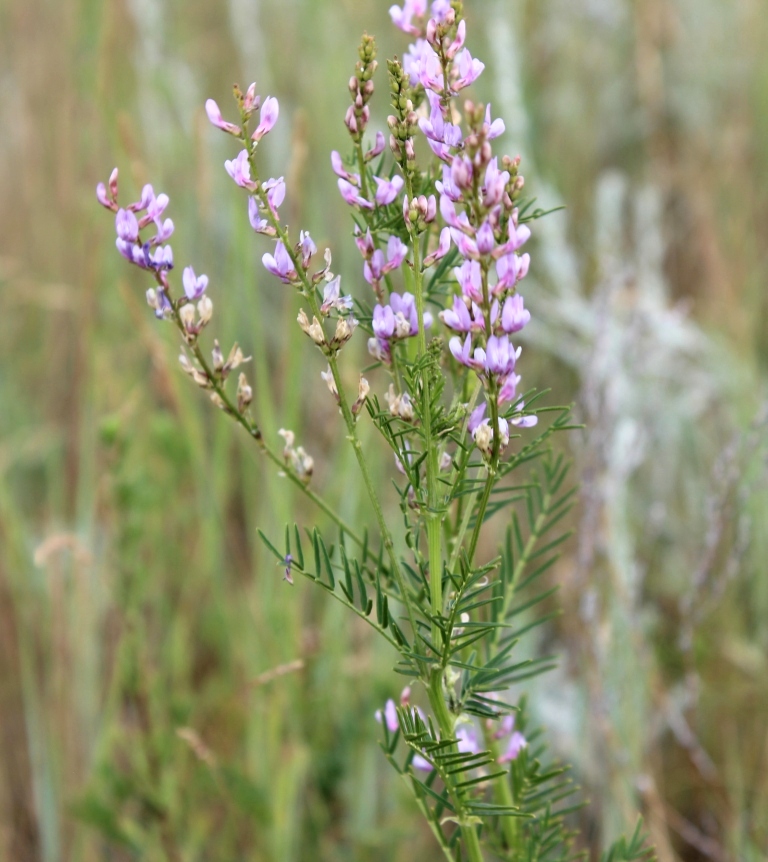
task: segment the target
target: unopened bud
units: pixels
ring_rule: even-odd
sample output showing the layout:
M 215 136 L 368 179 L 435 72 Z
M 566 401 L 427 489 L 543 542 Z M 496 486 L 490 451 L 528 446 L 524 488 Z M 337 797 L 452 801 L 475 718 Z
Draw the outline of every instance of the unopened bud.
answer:
M 370 390 L 369 382 L 361 375 L 360 377 L 358 391 L 358 397 L 351 408 L 353 415 L 357 415 L 364 405 Z
M 115 167 L 112 172 L 109 179 L 109 191 L 113 201 L 117 201 L 118 191 L 118 169 L 119 168 Z
M 490 456 L 492 451 L 492 440 L 493 434 L 492 430 L 488 424 L 481 424 L 475 431 L 474 435 L 476 444 L 482 453 L 487 456 Z
M 311 324 L 305 312 L 302 308 L 297 317 L 297 321 L 304 332 L 318 345 L 323 345 L 325 342 L 325 335 L 322 326 L 314 315 Z
M 245 374 L 241 372 L 238 379 L 237 396 L 238 410 L 242 413 L 252 401 L 253 395 L 252 389 L 247 380 Z
M 189 332 L 192 332 L 195 328 L 195 319 L 196 317 L 194 304 L 188 303 L 179 308 L 179 316 L 185 329 Z
M 213 312 L 213 304 L 208 296 L 204 296 L 198 301 L 197 308 L 201 324 L 206 325 L 211 320 Z
M 213 366 L 216 371 L 221 371 L 224 365 L 224 360 L 220 345 L 217 339 L 215 339 L 212 354 Z
M 321 377 L 325 382 L 329 390 L 338 402 L 339 400 L 339 395 L 331 369 L 329 364 L 326 371 L 321 373 Z
M 158 310 L 158 302 L 156 290 L 150 287 L 146 292 L 146 300 L 149 307 L 155 310 Z
M 210 397 L 211 401 L 218 407 L 223 410 L 227 409 L 225 403 L 221 397 L 217 392 L 211 392 Z
M 354 318 L 339 318 L 337 322 L 336 329 L 333 340 L 335 344 L 341 346 L 349 340 L 357 327 L 358 323 Z

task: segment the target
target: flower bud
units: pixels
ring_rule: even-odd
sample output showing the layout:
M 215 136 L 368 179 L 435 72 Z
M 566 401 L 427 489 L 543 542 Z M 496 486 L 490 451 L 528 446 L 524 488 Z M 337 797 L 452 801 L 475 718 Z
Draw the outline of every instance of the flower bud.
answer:
M 196 329 L 195 324 L 195 319 L 196 317 L 194 304 L 188 303 L 179 308 L 179 316 L 184 327 L 189 333 L 193 333 Z
M 474 435 L 476 444 L 480 450 L 485 456 L 489 457 L 492 452 L 492 440 L 493 434 L 492 430 L 488 424 L 481 424 L 476 430 Z
M 336 328 L 333 340 L 334 345 L 343 346 L 351 337 L 357 327 L 358 321 L 351 317 L 349 318 L 338 318 Z
M 108 184 L 109 191 L 112 198 L 112 200 L 116 202 L 118 194 L 118 169 L 116 166 L 111 173 Z
M 208 296 L 203 296 L 197 304 L 197 308 L 201 325 L 204 326 L 211 320 L 213 312 L 213 304 Z
M 248 383 L 245 374 L 241 372 L 238 379 L 237 396 L 238 410 L 241 413 L 248 407 L 252 400 L 253 394 L 252 389 Z
M 222 371 L 224 364 L 224 360 L 220 345 L 217 339 L 215 339 L 212 354 L 213 366 L 216 371 Z
M 321 372 L 321 377 L 325 382 L 329 390 L 338 403 L 339 401 L 339 396 L 338 392 L 330 365 L 328 365 L 326 372 Z
M 370 390 L 369 382 L 361 375 L 359 380 L 358 397 L 351 408 L 352 414 L 356 416 L 360 411 L 364 405 Z

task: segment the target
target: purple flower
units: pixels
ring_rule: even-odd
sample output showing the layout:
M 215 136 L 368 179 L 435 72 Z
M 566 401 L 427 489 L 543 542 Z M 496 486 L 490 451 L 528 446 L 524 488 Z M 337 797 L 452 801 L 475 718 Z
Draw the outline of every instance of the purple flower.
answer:
M 248 87 L 243 100 L 243 111 L 249 115 L 254 111 L 259 109 L 260 103 L 260 96 L 256 94 L 256 83 L 252 82 Z
M 477 59 L 473 59 L 468 49 L 464 48 L 457 56 L 456 64 L 458 68 L 459 78 L 454 82 L 453 87 L 454 93 L 470 85 L 477 79 L 484 69 L 484 64 Z
M 248 206 L 249 221 L 254 231 L 270 236 L 276 236 L 276 230 L 271 226 L 266 218 L 261 218 L 259 202 L 255 197 L 249 197 Z
M 320 309 L 323 314 L 329 314 L 331 309 L 344 310 L 348 310 L 352 308 L 352 300 L 351 296 L 340 296 L 340 276 L 336 276 L 333 280 L 327 283 L 323 295 L 323 302 Z
M 339 178 L 337 183 L 340 192 L 345 202 L 352 206 L 358 206 L 369 209 L 373 209 L 374 204 L 364 198 L 358 193 L 358 189 L 347 180 Z
M 374 146 L 366 152 L 364 157 L 366 162 L 370 161 L 379 155 L 383 152 L 386 144 L 386 140 L 382 131 L 377 131 Z
M 487 373 L 501 376 L 505 376 L 514 371 L 516 359 L 520 356 L 520 348 L 514 348 L 506 335 L 500 336 L 491 335 L 488 339 L 485 350 L 477 348 L 474 355 L 476 360 L 481 361 Z
M 221 112 L 217 103 L 212 98 L 205 101 L 205 108 L 209 121 L 215 126 L 230 134 L 238 136 L 242 133 L 239 126 L 223 120 Z
M 388 340 L 392 338 L 395 332 L 395 318 L 394 313 L 390 305 L 383 305 L 377 304 L 374 308 L 372 322 L 373 331 L 379 340 Z
M 261 107 L 260 114 L 260 123 L 251 136 L 254 141 L 260 141 L 263 136 L 271 131 L 277 121 L 279 114 L 279 105 L 276 97 L 267 97 Z
M 463 137 L 460 127 L 445 122 L 439 96 L 428 89 L 427 94 L 430 104 L 430 119 L 423 118 L 419 120 L 419 127 L 426 137 L 430 147 L 437 156 L 447 162 L 450 158 L 450 147 L 457 147 L 462 143 Z
M 230 176 L 238 185 L 251 191 L 256 191 L 257 185 L 251 181 L 250 171 L 250 167 L 247 150 L 243 149 L 234 160 L 227 160 L 224 164 L 227 171 Z
M 497 159 L 493 158 L 489 163 L 486 170 L 482 192 L 484 206 L 489 209 L 498 205 L 502 201 L 506 187 L 510 177 L 508 171 L 499 171 L 498 166 Z
M 504 303 L 501 316 L 501 324 L 504 332 L 510 334 L 521 330 L 530 320 L 530 313 L 524 307 L 523 302 L 523 298 L 520 294 L 516 294 L 507 298 Z
M 167 241 L 174 232 L 174 223 L 169 217 L 161 223 L 159 219 L 156 221 L 157 229 L 157 233 L 150 241 L 152 245 L 158 245 Z
M 140 200 L 128 205 L 127 209 L 136 212 L 141 212 L 147 209 L 150 204 L 155 197 L 152 185 L 150 184 L 146 184 L 143 188 Z
M 376 203 L 382 206 L 390 205 L 395 199 L 404 185 L 404 179 L 397 174 L 390 180 L 382 179 L 376 176 L 372 177 L 378 186 L 375 196 Z
M 440 59 L 436 53 L 428 43 L 425 44 L 420 56 L 420 63 L 418 69 L 418 80 L 427 91 L 431 90 L 437 93 L 442 93 L 444 89 L 444 78 Z
M 479 259 L 479 251 L 476 241 L 469 236 L 461 229 L 452 227 L 451 230 L 451 235 L 460 253 L 463 257 L 475 260 Z
M 494 232 L 489 220 L 487 218 L 478 230 L 476 237 L 476 245 L 478 253 L 482 255 L 486 255 L 491 253 L 495 245 L 495 241 Z
M 317 252 L 317 248 L 308 231 L 301 230 L 300 233 L 300 238 L 299 247 L 302 257 L 302 264 L 305 270 L 308 268 L 312 256 Z
M 472 327 L 473 321 L 466 304 L 459 296 L 455 295 L 453 299 L 453 309 L 445 309 L 438 314 L 444 324 L 455 331 L 464 333 L 469 332 Z
M 509 241 L 499 248 L 500 255 L 506 255 L 511 252 L 516 251 L 530 238 L 531 232 L 527 225 L 517 225 L 517 211 L 515 210 L 509 221 L 508 231 Z
M 115 226 L 118 237 L 126 242 L 134 243 L 138 240 L 139 232 L 139 227 L 137 219 L 133 212 L 121 208 L 117 212 L 115 220 Z
M 472 344 L 471 335 L 468 334 L 464 342 L 457 336 L 450 339 L 449 344 L 449 348 L 455 359 L 465 366 L 478 370 L 483 367 L 483 361 L 476 358 L 478 351 L 482 352 L 479 347 L 475 352 L 475 358 L 471 354 Z
M 483 302 L 482 283 L 482 272 L 479 262 L 472 260 L 467 260 L 459 267 L 454 268 L 454 273 L 461 287 L 463 294 L 472 300 L 479 303 Z
M 375 248 L 370 230 L 371 229 L 367 229 L 365 234 L 360 234 L 357 226 L 354 240 L 360 252 L 364 259 L 368 259 L 373 255 Z
M 427 4 L 427 0 L 406 0 L 403 4 L 402 8 L 396 5 L 390 6 L 389 13 L 394 25 L 408 34 L 419 36 L 420 30 L 412 24 L 413 17 L 422 17 L 426 14 Z
M 331 154 L 331 162 L 334 173 L 341 178 L 356 185 L 359 183 L 359 176 L 356 174 L 351 174 L 344 169 L 342 157 L 339 152 L 334 150 Z
M 127 260 L 132 263 L 143 268 L 147 268 L 144 252 L 142 247 L 134 242 L 122 239 L 119 236 L 116 240 L 116 246 L 121 255 Z
M 272 178 L 262 184 L 262 188 L 267 194 L 268 206 L 277 220 L 278 217 L 277 209 L 284 201 L 286 190 L 285 182 L 283 176 L 276 179 Z
M 393 292 L 389 296 L 390 301 L 388 305 L 377 304 L 374 309 L 373 316 L 373 331 L 379 341 L 387 341 L 414 336 L 418 333 L 418 318 L 414 295 L 407 292 L 400 294 Z M 424 329 L 429 328 L 432 324 L 432 315 L 428 312 L 424 312 Z
M 426 40 L 420 38 L 414 43 L 409 46 L 408 53 L 403 56 L 402 64 L 404 72 L 409 78 L 410 85 L 415 88 L 420 82 L 420 71 L 425 53 L 429 51 L 434 53 L 433 50 Z
M 423 262 L 425 267 L 430 266 L 438 260 L 445 256 L 449 251 L 451 243 L 451 235 L 450 228 L 446 227 L 441 231 L 437 248 L 425 257 Z M 430 200 L 434 200 L 433 196 Z
M 520 731 L 513 731 L 511 735 L 504 753 L 498 758 L 498 762 L 501 764 L 516 760 L 523 748 L 527 747 L 527 741 Z
M 431 16 L 439 23 L 443 23 L 446 19 L 446 17 L 451 10 L 450 0 L 434 0 L 431 7 Z
M 117 211 L 118 177 L 118 169 L 114 168 L 110 176 L 107 188 L 103 182 L 98 183 L 96 191 L 97 200 L 105 207 L 113 211 Z
M 485 120 L 483 128 L 487 140 L 492 140 L 504 133 L 505 129 L 504 121 L 500 118 L 493 121 L 491 119 L 491 106 L 489 102 L 486 108 Z
M 486 408 L 485 402 L 474 409 L 470 415 L 468 426 L 468 430 L 472 435 L 476 429 L 477 429 L 484 419 Z
M 196 300 L 200 298 L 206 290 L 208 283 L 208 279 L 207 275 L 196 276 L 193 267 L 189 266 L 184 269 L 182 279 L 184 290 L 186 295 L 189 300 Z
M 277 241 L 274 256 L 268 253 L 264 254 L 262 258 L 263 264 L 267 270 L 287 284 L 295 280 L 297 276 L 293 263 L 282 241 Z
M 453 202 L 458 202 L 463 199 L 461 188 L 453 181 L 452 167 L 448 165 L 442 165 L 443 181 L 436 181 L 435 186 L 439 192 Z M 459 157 L 454 157 L 454 161 Z M 454 210 L 454 218 L 455 216 L 455 208 Z
M 498 258 L 496 262 L 496 269 L 498 280 L 494 288 L 495 293 L 500 294 L 505 290 L 514 287 L 516 283 L 526 275 L 528 271 L 530 260 L 530 256 L 527 254 L 520 256 L 514 253 L 510 253 Z
M 498 394 L 497 402 L 500 406 L 505 403 L 514 401 L 517 393 L 517 387 L 521 379 L 519 375 L 512 373 L 505 378 Z M 513 420 L 512 424 L 521 424 Z
M 393 699 L 388 699 L 383 712 L 379 709 L 375 714 L 376 720 L 381 723 L 383 721 L 390 733 L 396 732 L 399 728 L 399 723 L 395 703 Z
M 374 286 L 383 276 L 400 267 L 407 253 L 407 246 L 395 235 L 389 237 L 387 248 L 387 263 L 384 262 L 384 254 L 382 250 L 374 250 L 370 257 L 364 264 L 364 276 L 368 282 Z

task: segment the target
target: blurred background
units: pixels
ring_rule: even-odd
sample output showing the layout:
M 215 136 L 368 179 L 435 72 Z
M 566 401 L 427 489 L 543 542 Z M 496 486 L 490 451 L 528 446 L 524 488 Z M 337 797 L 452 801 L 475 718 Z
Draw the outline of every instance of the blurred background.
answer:
M 305 582 L 290 589 L 255 537 L 257 526 L 278 537 L 288 519 L 311 525 L 317 516 L 178 370 L 178 337 L 144 306 L 145 280 L 115 252 L 113 218 L 95 203 L 94 188 L 119 164 L 122 200 L 135 199 L 144 181 L 170 194 L 176 262 L 209 274 L 218 336 L 252 353 L 258 418 L 275 447 L 278 427 L 292 428 L 317 462 L 315 481 L 349 517 L 367 510 L 315 355 L 295 325 L 296 301 L 259 263 L 269 244 L 249 230 L 244 199 L 221 167 L 236 151 L 204 118 L 204 98 L 215 97 L 228 116 L 233 81 L 280 98 L 280 122 L 261 148 L 266 175 L 286 175 L 288 222 L 334 250 L 334 265 L 353 292 L 365 289 L 348 213 L 337 193 L 328 152 L 348 145 L 342 121 L 361 31 L 377 35 L 380 59 L 404 50 L 408 39 L 388 23 L 387 2 L 351 0 L 0 0 L 0 853 L 9 862 L 94 862 L 98 860 L 438 860 L 432 838 L 378 748 L 374 711 L 400 691 L 391 653 Z M 535 224 L 525 299 L 534 314 L 521 360 L 525 384 L 552 388 L 549 403 L 573 402 L 583 428 L 557 443 L 573 455 L 580 494 L 569 545 L 554 574 L 565 613 L 548 627 L 538 647 L 561 655 L 559 669 L 529 686 L 532 712 L 592 803 L 575 817 L 590 854 L 633 825 L 639 809 L 663 862 L 768 859 L 768 518 L 766 373 L 768 369 L 768 7 L 761 0 L 477 0 L 467 3 L 469 49 L 487 63 L 475 93 L 507 121 L 499 151 L 522 155 L 527 190 L 543 205 L 567 208 Z M 382 65 L 372 129 L 381 128 L 388 110 Z M 361 340 L 344 365 L 352 388 L 365 359 Z M 393 465 L 371 455 L 380 484 L 389 487 Z

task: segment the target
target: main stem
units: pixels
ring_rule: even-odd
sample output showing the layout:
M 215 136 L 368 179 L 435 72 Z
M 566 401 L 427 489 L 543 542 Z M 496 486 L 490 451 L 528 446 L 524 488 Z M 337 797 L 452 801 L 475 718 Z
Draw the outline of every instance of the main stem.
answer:
M 442 676 L 443 672 L 441 668 L 437 667 L 432 670 L 428 690 L 428 696 L 433 713 L 438 723 L 441 739 L 452 738 L 454 734 L 454 722 L 447 707 L 443 690 Z M 470 862 L 483 862 L 483 856 L 477 831 L 476 826 L 473 822 L 469 822 L 462 810 L 463 806 L 461 800 L 456 800 L 462 837 Z

